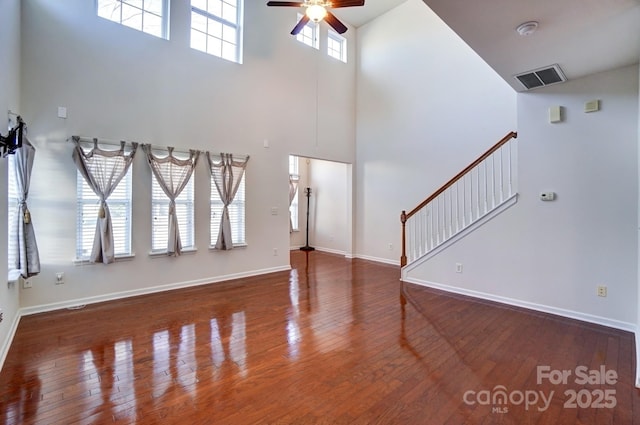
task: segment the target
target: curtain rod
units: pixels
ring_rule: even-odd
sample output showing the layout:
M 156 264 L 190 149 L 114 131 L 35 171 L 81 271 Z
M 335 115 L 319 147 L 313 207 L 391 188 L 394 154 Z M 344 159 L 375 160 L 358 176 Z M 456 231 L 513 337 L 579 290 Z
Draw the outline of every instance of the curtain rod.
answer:
M 111 145 L 116 146 L 120 146 L 122 142 L 130 144 L 136 142 L 126 141 L 119 141 L 107 139 L 101 139 L 93 137 L 79 136 L 74 135 L 66 139 L 67 142 L 71 142 L 74 138 L 78 138 L 79 142 L 86 143 L 94 143 L 96 140 L 100 144 Z
M 248 158 L 251 156 L 248 154 L 237 154 L 231 153 L 231 154 L 234 158 L 243 159 L 243 160 Z M 222 153 L 227 153 L 229 152 L 209 151 L 208 151 L 211 156 L 220 157 Z
M 189 155 L 191 150 L 194 151 L 199 154 L 204 153 L 204 151 L 196 149 L 184 150 L 177 148 L 173 147 L 173 152 Z M 168 152 L 169 147 L 167 146 L 156 145 L 149 143 L 144 143 L 144 145 L 148 145 L 152 147 L 152 149 L 157 150 L 167 150 Z
M 68 142 L 72 141 L 74 137 L 80 138 L 80 142 L 88 143 L 92 143 L 97 139 L 99 144 L 104 144 L 109 145 L 120 146 L 121 141 L 110 140 L 106 139 L 100 139 L 92 137 L 84 136 L 75 136 L 75 135 L 67 139 L 67 143 Z M 137 143 L 140 145 L 150 145 L 152 149 L 161 150 L 168 150 L 168 146 L 163 146 L 146 143 Z M 174 148 L 173 152 L 184 154 L 190 154 L 189 150 L 185 150 Z M 231 154 L 235 157 L 241 159 L 245 159 L 250 156 L 247 154 Z M 210 151 L 210 155 L 218 157 L 220 156 L 221 152 L 217 151 Z M 196 149 L 192 149 L 200 154 L 204 154 L 206 151 Z M 129 141 L 125 141 L 125 143 L 136 143 Z

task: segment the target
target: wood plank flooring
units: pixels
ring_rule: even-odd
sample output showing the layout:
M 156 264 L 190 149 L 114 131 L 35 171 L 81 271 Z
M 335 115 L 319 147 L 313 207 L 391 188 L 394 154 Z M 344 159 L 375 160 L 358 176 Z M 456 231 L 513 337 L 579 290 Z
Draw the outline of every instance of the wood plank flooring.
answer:
M 399 282 L 399 268 L 318 252 L 292 252 L 292 271 L 87 306 L 83 308 L 23 317 L 0 376 L 0 424 L 451 424 L 640 424 L 640 394 L 634 387 L 634 338 L 630 333 L 445 293 Z M 582 373 L 602 368 L 609 372 L 609 382 L 581 383 Z M 553 381 L 566 369 L 570 374 L 564 382 Z M 548 375 L 540 376 L 540 368 L 548 367 Z

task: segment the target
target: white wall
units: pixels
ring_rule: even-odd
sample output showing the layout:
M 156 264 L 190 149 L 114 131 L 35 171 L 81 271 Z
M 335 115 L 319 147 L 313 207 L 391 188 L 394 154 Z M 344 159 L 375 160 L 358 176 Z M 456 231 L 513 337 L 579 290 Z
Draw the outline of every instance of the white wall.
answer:
M 412 279 L 449 285 L 465 291 L 472 291 L 531 304 L 536 307 L 633 331 L 637 321 L 638 271 L 638 66 L 632 66 L 595 75 L 518 95 L 518 131 L 519 203 L 411 273 Z M 548 107 L 561 105 L 565 111 L 564 122 L 555 124 L 548 123 Z M 600 98 L 601 111 L 584 114 L 584 102 Z M 539 193 L 545 191 L 557 192 L 557 201 L 540 202 Z M 596 296 L 597 285 L 608 285 L 608 296 L 604 298 Z M 463 274 L 455 273 L 455 262 L 463 263 Z
M 356 222 L 356 256 L 399 264 L 400 254 L 400 210 L 410 210 L 509 132 L 516 129 L 516 93 L 420 0 L 410 0 L 358 30 L 359 66 L 357 89 Z
M 299 231 L 291 233 L 290 242 L 292 249 L 297 249 L 306 244 L 306 222 L 307 200 L 305 193 L 305 187 L 311 187 L 312 191 L 310 202 L 309 227 L 309 245 L 319 250 L 351 256 L 352 252 L 352 216 L 351 211 L 352 203 L 350 199 L 352 179 L 350 177 L 353 168 L 350 164 L 300 157 L 299 164 L 300 183 L 298 188 L 299 192 Z
M 0 4 L 0 16 L 2 20 L 0 27 L 0 58 L 2 69 L 0 73 L 0 134 L 7 136 L 7 113 L 9 109 L 17 113 L 21 112 L 20 103 L 20 0 L 2 0 Z M 0 308 L 4 313 L 4 319 L 0 325 L 0 367 L 3 361 L 18 317 L 19 301 L 19 294 L 16 284 L 5 284 L 0 284 Z M 0 159 L 0 217 L 0 223 L 7 223 L 7 159 Z M 1 225 L 0 230 L 0 240 L 5 242 L 0 245 L 0 258 L 4 259 L 0 264 L 0 276 L 7 276 L 7 226 Z
M 636 365 L 640 365 L 640 270 L 638 270 L 638 284 L 637 291 L 638 297 L 636 301 L 637 315 L 636 329 L 635 333 L 636 351 Z M 636 387 L 640 387 L 640 367 L 636 366 Z M 640 104 L 637 112 L 639 112 L 638 123 L 638 143 L 640 146 Z M 638 241 L 639 246 L 637 264 L 640 264 L 640 238 L 639 236 Z M 638 213 L 639 211 L 638 220 L 639 226 L 638 228 L 640 233 L 640 205 L 639 203 Z M 640 83 L 640 66 L 639 68 L 638 79 Z M 640 87 L 639 89 L 638 98 L 640 103 Z M 640 147 L 638 161 L 640 165 Z M 637 200 L 640 202 L 640 192 Z M 639 180 L 640 178 L 640 168 L 639 170 Z
M 22 291 L 22 306 L 34 309 L 49 304 L 60 306 L 75 300 L 131 291 L 143 292 L 157 285 L 207 282 L 225 277 L 288 268 L 288 153 L 353 163 L 355 128 L 355 54 L 352 48 L 347 65 L 326 56 L 326 25 L 322 25 L 321 50 L 314 50 L 297 42 L 289 33 L 295 23 L 297 9 L 267 8 L 261 2 L 245 1 L 244 65 L 235 64 L 189 49 L 189 2 L 172 1 L 170 41 L 159 39 L 95 17 L 94 2 L 79 0 L 64 1 L 24 0 L 23 5 L 23 70 L 22 109 L 38 152 L 34 166 L 30 204 L 39 244 L 43 272 L 33 280 L 33 288 Z M 71 144 L 64 141 L 75 134 L 114 140 L 124 139 L 166 146 L 247 154 L 251 156 L 246 175 L 248 247 L 227 252 L 214 252 L 207 250 L 209 237 L 208 214 L 209 181 L 204 159 L 200 162 L 195 176 L 197 253 L 176 258 L 150 258 L 150 173 L 140 151 L 134 162 L 133 260 L 109 265 L 73 265 L 75 238 L 75 170 L 71 158 Z M 68 107 L 68 120 L 56 118 L 57 106 Z M 66 273 L 65 285 L 54 285 L 55 271 Z M 354 29 L 346 33 L 349 44 L 355 45 Z M 277 207 L 282 213 L 272 217 L 270 207 Z M 269 140 L 269 149 L 262 146 L 265 139 Z
M 342 163 L 312 159 L 310 163 L 309 176 L 309 186 L 313 189 L 310 201 L 310 244 L 320 250 L 341 254 L 350 254 L 350 235 L 348 231 L 350 217 L 348 217 L 348 199 L 349 191 L 347 186 L 349 165 Z

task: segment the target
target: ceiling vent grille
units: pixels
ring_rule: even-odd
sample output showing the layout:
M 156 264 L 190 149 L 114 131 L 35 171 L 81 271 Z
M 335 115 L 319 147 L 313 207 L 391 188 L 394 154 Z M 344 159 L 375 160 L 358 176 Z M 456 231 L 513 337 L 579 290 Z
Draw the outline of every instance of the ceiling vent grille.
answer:
M 559 83 L 564 82 L 567 80 L 559 65 L 555 64 L 550 66 L 522 73 L 514 76 L 527 90 Z

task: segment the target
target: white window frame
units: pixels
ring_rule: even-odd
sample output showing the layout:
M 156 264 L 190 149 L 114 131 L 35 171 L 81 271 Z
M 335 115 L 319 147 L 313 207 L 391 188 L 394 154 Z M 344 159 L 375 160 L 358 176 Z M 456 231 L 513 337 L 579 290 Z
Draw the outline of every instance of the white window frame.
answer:
M 242 33 L 243 25 L 243 0 L 191 0 L 190 48 L 233 62 L 242 64 L 242 43 L 243 37 Z M 235 21 L 229 20 L 230 16 L 225 16 L 225 12 L 226 8 L 236 8 Z M 204 37 L 204 46 L 195 44 L 196 37 Z M 194 18 L 206 20 L 202 25 L 194 26 Z M 219 5 L 219 11 L 216 11 L 214 5 Z M 230 36 L 226 35 L 229 33 L 233 34 Z M 216 28 L 221 28 L 217 32 Z M 232 54 L 228 53 L 232 49 Z M 219 45 L 219 49 L 215 48 Z
M 114 252 L 116 259 L 128 258 L 133 256 L 131 235 L 132 229 L 132 165 L 107 200 L 107 204 L 111 213 L 114 242 Z M 76 262 L 88 262 L 92 251 L 99 208 L 99 199 L 86 182 L 80 172 L 76 171 L 77 208 L 76 213 Z
M 347 40 L 342 36 L 336 32 L 332 30 L 328 30 L 327 45 L 327 53 L 329 56 L 339 60 L 345 63 L 347 62 Z
M 166 254 L 168 241 L 168 213 L 170 201 L 168 197 L 163 191 L 152 172 L 152 206 L 151 211 L 152 229 L 151 254 Z M 176 199 L 176 212 L 178 219 L 182 252 L 196 251 L 195 238 L 195 193 L 194 180 L 195 172 L 190 177 L 189 181 L 180 194 Z M 166 151 L 161 151 L 156 154 L 160 154 L 166 154 Z M 179 156 L 179 153 L 174 152 L 174 156 Z
M 319 24 L 310 20 L 302 29 L 296 36 L 296 40 L 306 45 L 314 48 L 319 50 Z M 296 23 L 300 21 L 304 15 L 298 13 L 297 16 L 298 19 Z
M 142 32 L 164 39 L 169 39 L 169 0 L 95 0 L 97 16 Z M 132 11 L 139 14 L 139 19 L 133 20 L 131 15 L 124 16 L 127 10 Z M 148 25 L 149 20 L 159 20 L 159 26 Z M 153 5 L 160 5 L 160 10 L 152 8 Z
M 231 224 L 233 247 L 239 247 L 246 246 L 246 189 L 245 185 L 246 177 L 246 171 L 245 171 L 233 201 L 229 206 L 229 212 Z M 210 212 L 210 249 L 215 249 L 220 229 L 220 222 L 224 205 L 220 197 L 214 181 L 213 176 L 210 179 L 211 189 Z
M 300 177 L 299 172 L 299 156 L 289 155 L 289 172 L 290 178 L 298 178 L 298 187 L 294 197 L 289 208 L 292 226 L 292 231 L 299 231 L 299 195 L 300 191 L 299 182 Z

